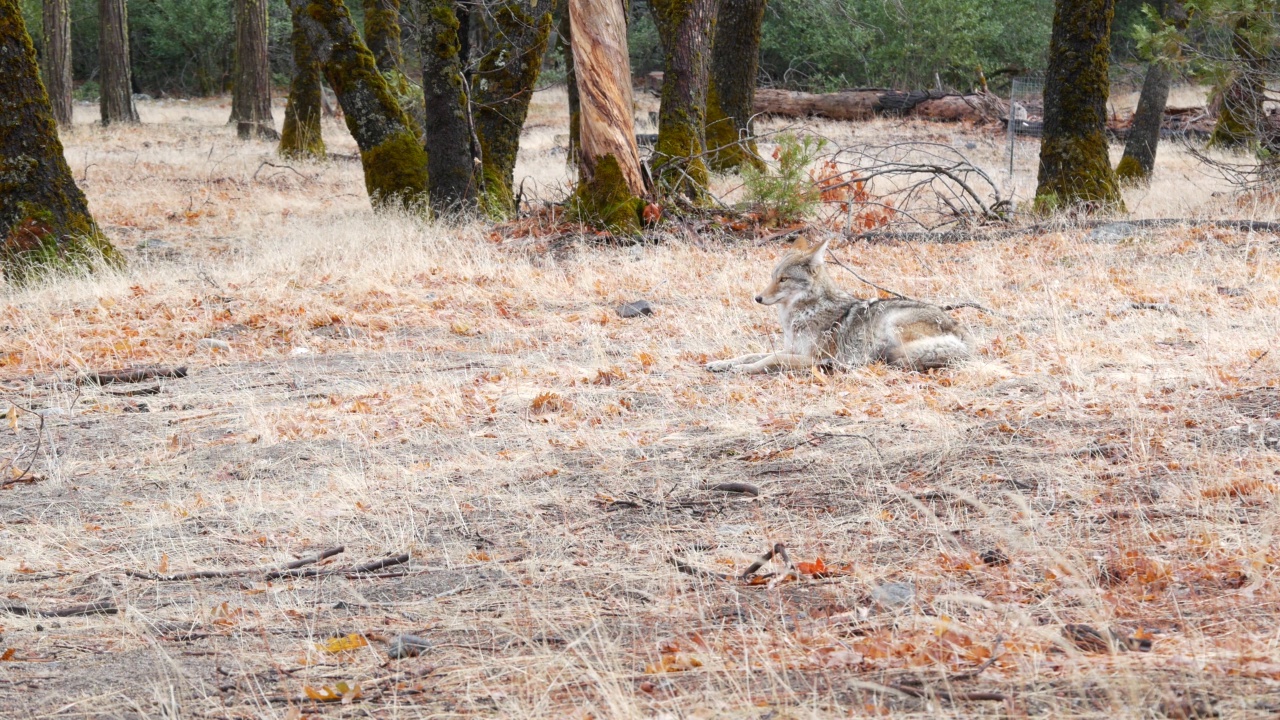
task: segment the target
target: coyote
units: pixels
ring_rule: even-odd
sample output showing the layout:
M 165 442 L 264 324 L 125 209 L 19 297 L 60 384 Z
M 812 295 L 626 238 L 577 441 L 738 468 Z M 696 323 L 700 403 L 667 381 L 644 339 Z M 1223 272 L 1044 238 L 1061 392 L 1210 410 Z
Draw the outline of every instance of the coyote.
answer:
M 858 299 L 834 284 L 824 268 L 828 240 L 813 248 L 799 240 L 796 250 L 779 262 L 773 272 L 772 282 L 755 300 L 763 305 L 776 305 L 784 335 L 783 352 L 747 355 L 706 364 L 711 372 L 763 373 L 776 370 L 809 368 L 817 364 L 839 367 L 851 367 L 881 361 L 904 368 L 919 370 L 943 367 L 969 356 L 969 336 L 941 307 L 909 299 Z

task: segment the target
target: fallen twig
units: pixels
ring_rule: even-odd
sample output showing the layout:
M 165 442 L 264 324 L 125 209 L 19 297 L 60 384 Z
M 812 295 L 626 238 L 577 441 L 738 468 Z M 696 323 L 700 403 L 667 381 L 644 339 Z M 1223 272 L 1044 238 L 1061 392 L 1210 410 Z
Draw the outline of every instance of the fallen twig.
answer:
M 88 373 L 79 379 L 80 384 L 91 384 L 104 385 L 118 383 L 132 383 L 155 379 L 168 378 L 175 379 L 186 378 L 188 371 L 186 366 L 170 368 L 156 366 L 143 368 L 128 368 L 120 370 Z
M 0 611 L 14 615 L 48 617 L 75 617 L 99 614 L 117 614 L 120 610 L 111 600 L 103 599 L 90 603 L 48 610 L 28 607 L 16 604 L 0 604 Z
M 156 385 L 146 387 L 126 390 L 114 391 L 106 391 L 106 393 L 113 396 L 122 397 L 147 396 L 160 394 L 162 391 L 162 386 Z
M 709 490 L 750 495 L 757 498 L 760 494 L 760 490 L 757 486 L 742 482 L 727 482 L 718 484 L 709 488 Z
M 144 571 L 124 570 L 126 576 L 155 581 L 172 582 L 199 579 L 237 577 L 255 574 L 261 572 L 261 568 L 241 568 L 237 569 L 209 570 L 194 571 L 164 575 Z M 304 558 L 291 562 L 280 569 L 268 572 L 265 577 L 265 581 L 294 575 L 293 570 L 316 563 L 345 551 L 345 546 L 338 546 Z
M 337 546 L 323 551 L 314 555 L 299 559 L 288 564 L 284 568 L 268 573 L 265 577 L 266 580 L 272 580 L 282 577 L 293 575 L 293 571 L 302 567 L 318 563 L 328 558 L 342 553 L 346 550 L 344 546 Z
M 10 401 L 11 407 L 39 417 L 35 444 L 30 460 L 27 465 L 20 473 L 4 479 L 0 484 L 0 488 L 7 488 L 17 484 L 34 482 L 39 479 L 29 473 L 39 454 L 43 438 L 45 420 L 43 415 L 23 406 L 17 404 Z M 17 461 L 18 456 L 16 453 L 13 458 L 7 461 L 1 471 L 8 472 Z
M 679 572 L 704 579 L 725 580 L 731 579 L 727 575 L 706 570 L 690 565 L 675 557 L 670 557 L 669 561 Z

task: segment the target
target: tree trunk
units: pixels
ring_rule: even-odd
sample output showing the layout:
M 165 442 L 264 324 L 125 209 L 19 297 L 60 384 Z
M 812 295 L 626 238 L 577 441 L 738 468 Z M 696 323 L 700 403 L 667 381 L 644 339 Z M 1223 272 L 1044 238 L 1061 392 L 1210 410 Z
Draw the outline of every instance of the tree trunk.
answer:
M 238 136 L 242 139 L 247 139 L 256 134 L 260 137 L 277 139 L 271 105 L 271 79 L 268 52 L 268 17 L 266 0 L 235 0 L 235 14 L 236 48 L 232 108 L 230 122 L 236 123 Z
M 1133 120 L 1128 133 L 1124 154 L 1116 169 L 1117 178 L 1124 183 L 1144 183 L 1149 181 L 1153 172 L 1157 149 L 1172 78 L 1172 70 L 1164 61 L 1156 60 L 1149 65 Z
M 428 178 L 426 153 L 411 126 L 411 122 L 377 68 L 376 60 L 360 38 L 343 0 L 288 0 L 317 62 L 322 64 L 326 78 L 333 89 L 344 114 L 346 123 L 360 150 L 366 186 L 375 207 L 402 205 L 412 208 L 427 201 Z
M 43 0 L 43 27 L 45 39 L 43 77 L 56 122 L 63 126 L 69 126 L 73 123 L 71 28 L 69 0 Z
M 321 125 L 323 110 L 322 66 L 315 58 L 302 27 L 302 21 L 298 12 L 294 11 L 291 39 L 295 70 L 290 89 L 279 150 L 282 156 L 322 159 L 327 156 Z
M 424 133 L 429 152 L 430 195 L 432 208 L 439 213 L 473 208 L 476 197 L 473 135 L 466 81 L 463 75 L 458 7 L 456 0 L 420 0 L 419 24 L 421 33 L 425 114 Z
M 1109 40 L 1115 0 L 1056 0 L 1044 94 L 1045 110 L 1036 204 L 1041 210 L 1123 208 L 1115 174 L 1110 165 L 1105 127 L 1109 82 Z
M 482 166 L 481 207 L 494 217 L 507 217 L 517 210 L 513 193 L 514 171 L 519 145 L 519 136 L 524 123 L 549 39 L 555 0 L 499 0 L 486 16 L 485 47 L 472 80 L 475 111 L 475 126 L 480 145 Z
M 664 50 L 664 73 L 659 116 L 659 134 L 651 164 L 659 191 L 663 193 L 682 193 L 697 201 L 703 199 L 709 178 L 704 155 L 706 149 L 705 130 L 711 42 L 719 0 L 651 0 L 650 4 Z
M 102 259 L 116 265 L 121 258 L 89 215 L 86 199 L 74 181 L 64 155 L 48 98 L 39 76 L 35 51 L 22 18 L 19 0 L 0 0 L 0 239 L 0 264 L 9 283 L 22 283 L 53 269 L 90 266 Z
M 568 0 L 575 74 L 580 101 L 580 182 L 569 205 L 571 217 L 595 226 L 626 234 L 639 233 L 644 202 L 639 198 L 647 194 L 635 138 L 631 79 L 625 20 L 621 0 Z
M 114 122 L 136 123 L 140 120 L 133 100 L 127 16 L 126 0 L 99 0 L 100 41 L 99 50 L 100 76 L 100 107 L 102 124 L 108 125 Z
M 1254 29 L 1252 19 L 1243 17 L 1238 20 L 1233 33 L 1232 44 L 1236 57 L 1236 75 L 1220 94 L 1217 120 L 1209 144 L 1216 147 L 1240 148 L 1258 144 L 1261 138 L 1265 114 L 1263 105 L 1265 100 L 1268 61 L 1265 53 L 1257 48 L 1251 36 Z
M 759 62 L 761 36 L 766 0 L 720 0 L 712 53 L 710 85 L 708 89 L 705 133 L 711 168 L 720 171 L 728 171 L 748 165 L 764 169 L 753 138 L 752 119 Z
M 400 0 L 363 0 L 365 33 L 366 41 L 370 51 L 374 54 L 378 68 L 384 73 L 403 73 L 402 36 L 400 21 Z
M 578 164 L 580 141 L 580 101 L 576 79 L 572 45 L 572 32 L 568 5 L 566 2 L 562 7 L 557 27 L 557 45 L 565 64 L 565 69 L 569 116 L 569 144 L 565 161 L 574 167 Z
M 1153 174 L 1155 160 L 1174 70 L 1168 60 L 1156 56 L 1148 68 L 1126 142 L 1125 152 L 1116 170 L 1119 181 L 1123 183 L 1147 183 Z M 1164 0 L 1156 4 L 1163 18 L 1184 30 L 1190 20 L 1181 0 Z

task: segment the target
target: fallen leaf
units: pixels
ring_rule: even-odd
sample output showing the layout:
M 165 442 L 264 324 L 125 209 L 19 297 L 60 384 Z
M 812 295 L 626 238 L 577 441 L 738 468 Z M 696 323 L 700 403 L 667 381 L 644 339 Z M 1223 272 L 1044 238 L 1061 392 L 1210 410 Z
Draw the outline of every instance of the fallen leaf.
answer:
M 367 639 L 362 635 L 354 633 L 343 637 L 332 638 L 323 644 L 317 644 L 318 648 L 325 652 L 333 654 L 357 649 L 368 645 Z

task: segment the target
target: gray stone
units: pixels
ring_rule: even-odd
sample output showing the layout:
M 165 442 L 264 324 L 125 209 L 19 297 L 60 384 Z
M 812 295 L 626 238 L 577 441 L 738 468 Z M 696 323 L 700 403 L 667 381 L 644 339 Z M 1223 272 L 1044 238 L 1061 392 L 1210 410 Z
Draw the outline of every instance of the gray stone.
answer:
M 406 634 L 397 637 L 391 642 L 388 648 L 388 654 L 392 659 L 397 659 L 417 656 L 431 648 L 432 644 L 426 639 L 416 635 Z
M 872 590 L 871 596 L 874 601 L 883 606 L 890 607 L 898 607 L 908 604 L 914 599 L 916 592 L 914 584 L 906 582 L 892 582 L 883 584 Z
M 1096 242 L 1118 242 L 1132 238 L 1139 233 L 1139 228 L 1131 223 L 1120 222 L 1107 224 L 1096 228 L 1089 233 L 1088 240 Z
M 654 314 L 654 309 L 648 301 L 642 300 L 627 303 L 616 308 L 616 311 L 620 317 L 627 319 L 643 316 L 648 316 Z

